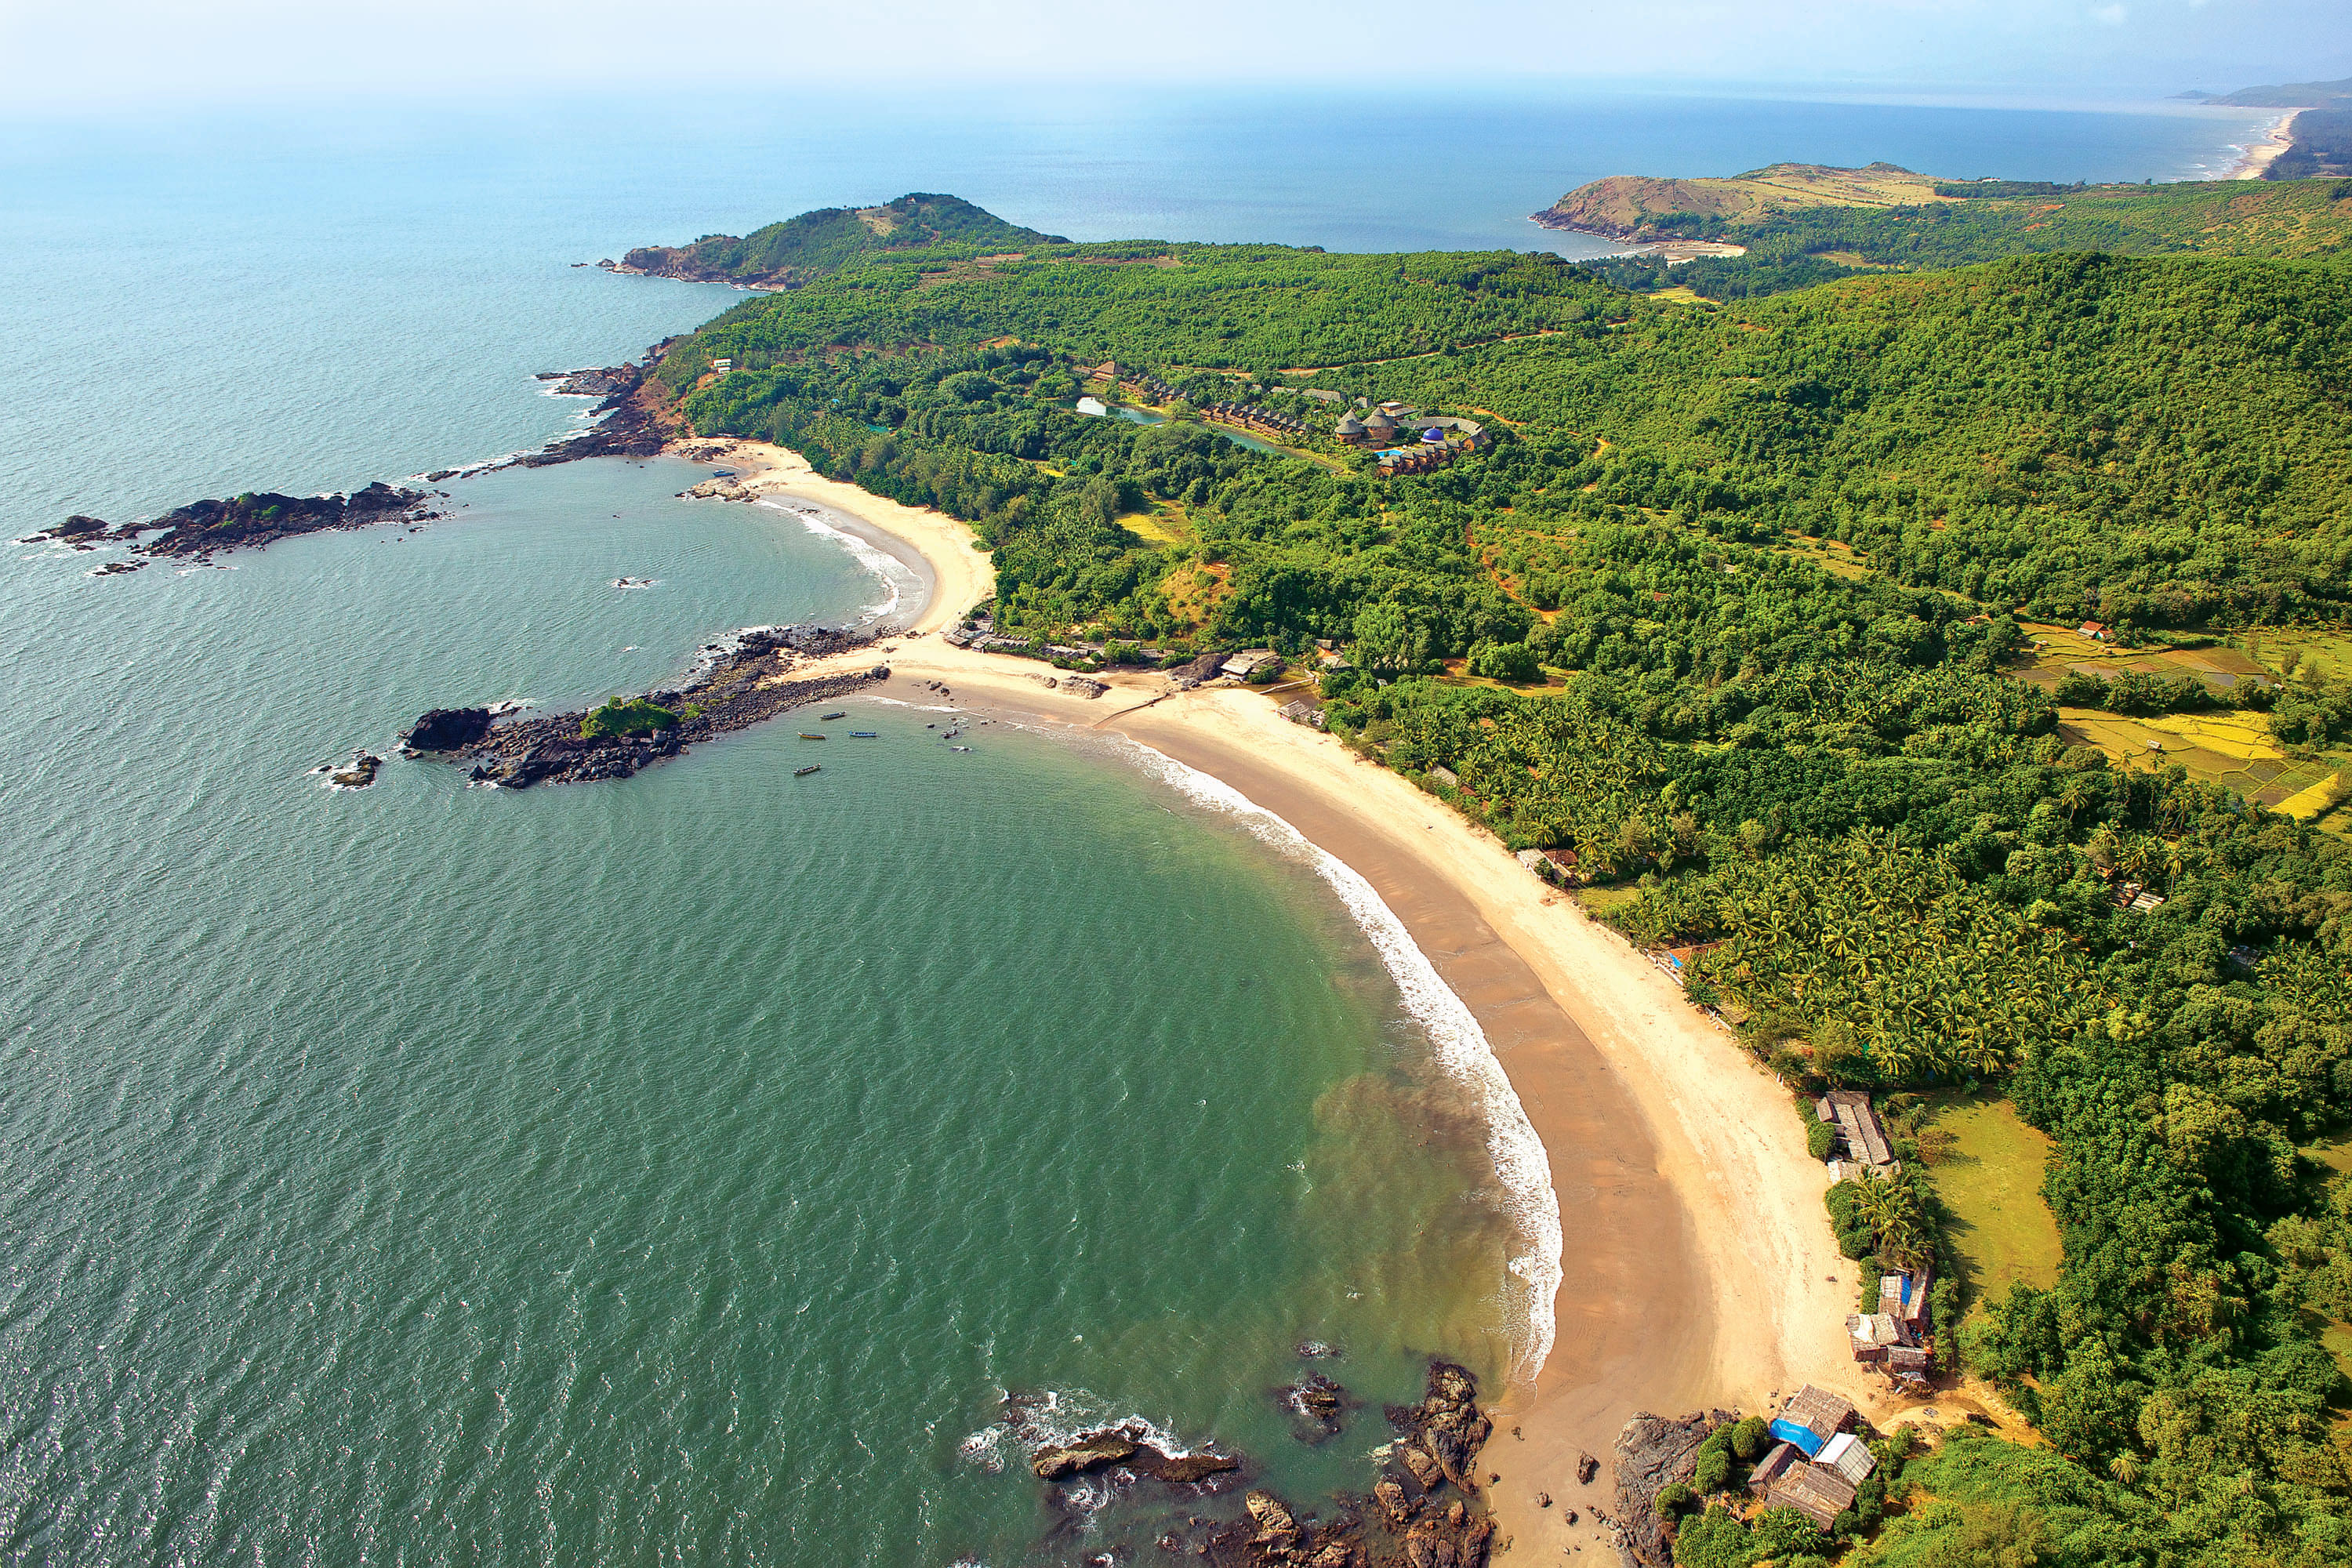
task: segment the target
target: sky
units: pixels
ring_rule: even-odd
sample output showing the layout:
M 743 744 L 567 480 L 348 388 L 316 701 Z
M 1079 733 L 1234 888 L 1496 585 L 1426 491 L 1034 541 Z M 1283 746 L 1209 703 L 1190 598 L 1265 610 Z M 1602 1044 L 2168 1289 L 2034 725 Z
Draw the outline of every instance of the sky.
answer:
M 0 0 L 0 113 L 80 117 L 142 109 L 614 89 L 776 92 L 807 79 L 894 88 L 953 84 L 1045 91 L 1060 84 L 1522 82 L 1538 78 L 1633 84 L 2107 99 L 2352 76 L 2352 0 L 698 0 L 679 5 L 617 0 Z

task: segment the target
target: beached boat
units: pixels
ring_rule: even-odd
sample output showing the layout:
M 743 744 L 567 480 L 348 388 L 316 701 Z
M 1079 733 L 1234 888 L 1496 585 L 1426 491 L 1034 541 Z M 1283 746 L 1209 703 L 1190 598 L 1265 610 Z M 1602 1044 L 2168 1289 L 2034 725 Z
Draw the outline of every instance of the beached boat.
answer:
M 808 764 L 794 769 L 794 777 L 805 776 L 821 771 L 819 764 Z

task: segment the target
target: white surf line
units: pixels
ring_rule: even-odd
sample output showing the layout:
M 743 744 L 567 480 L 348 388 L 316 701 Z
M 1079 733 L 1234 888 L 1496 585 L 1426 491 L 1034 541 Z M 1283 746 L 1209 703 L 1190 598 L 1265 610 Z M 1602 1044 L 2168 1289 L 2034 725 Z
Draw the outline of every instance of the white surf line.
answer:
M 1510 1373 L 1513 1382 L 1532 1382 L 1547 1360 L 1556 1334 L 1554 1299 L 1563 1278 L 1564 1230 L 1546 1151 L 1475 1015 L 1443 980 L 1400 919 L 1362 875 L 1305 837 L 1292 825 L 1222 780 L 1189 766 L 1140 742 L 1119 738 L 1147 757 L 1146 766 L 1191 800 L 1234 816 L 1265 843 L 1306 858 L 1334 889 L 1395 979 L 1407 1008 L 1433 1040 L 1441 1066 L 1480 1093 L 1488 1128 L 1487 1148 L 1511 1216 L 1532 1245 L 1530 1251 L 1509 1259 L 1508 1268 L 1526 1287 L 1526 1300 L 1517 1304 L 1525 1342 L 1516 1345 Z
M 890 616 L 912 597 L 909 617 L 920 615 L 925 599 L 921 576 L 904 562 L 863 537 L 827 520 L 820 503 L 803 499 L 761 497 L 756 504 L 796 517 L 811 533 L 834 541 L 845 548 L 855 560 L 878 580 L 887 596 L 882 602 L 861 611 L 861 619 L 870 622 Z

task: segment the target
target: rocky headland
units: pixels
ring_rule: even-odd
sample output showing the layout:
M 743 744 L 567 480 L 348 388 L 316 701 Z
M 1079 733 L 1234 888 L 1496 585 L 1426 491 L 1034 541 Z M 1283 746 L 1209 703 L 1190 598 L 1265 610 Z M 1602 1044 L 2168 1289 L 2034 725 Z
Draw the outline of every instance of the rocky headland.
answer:
M 687 746 L 753 725 L 795 707 L 838 699 L 887 676 L 887 667 L 796 679 L 791 674 L 803 662 L 869 646 L 871 636 L 821 627 L 784 627 L 743 632 L 730 645 L 711 645 L 701 650 L 708 663 L 701 677 L 677 689 L 651 692 L 618 707 L 650 717 L 617 733 L 591 724 L 589 711 L 499 721 L 485 707 L 433 710 L 422 715 L 401 740 L 406 756 L 439 755 L 471 763 L 470 779 L 508 788 L 625 778 L 651 763 L 679 754 Z
M 130 542 L 132 553 L 150 558 L 183 557 L 203 561 L 226 549 L 260 548 L 278 539 L 326 530 L 367 527 L 387 522 L 421 521 L 435 516 L 427 492 L 388 486 L 379 481 L 353 493 L 300 497 L 257 491 L 225 500 L 204 500 L 185 505 L 152 520 L 113 526 L 96 517 L 78 514 L 29 538 L 67 542 L 77 548 L 95 548 L 100 542 Z M 136 569 L 118 561 L 108 571 Z
M 1738 1413 L 1718 1410 L 1674 1419 L 1645 1414 L 1636 1415 L 1621 1429 L 1612 1451 L 1614 1525 L 1621 1544 L 1634 1561 L 1650 1568 L 1666 1568 L 1674 1563 L 1673 1528 L 1656 1508 L 1658 1494 L 1671 1483 L 1690 1484 L 1696 1473 L 1700 1447 L 1715 1430 L 1737 1423 Z
M 541 374 L 541 379 L 557 379 L 559 395 L 601 396 L 591 427 L 499 466 L 535 468 L 605 456 L 642 458 L 658 455 L 665 442 L 683 430 L 684 423 L 666 385 L 651 375 L 677 338 L 673 336 L 648 346 L 640 361 L 610 367 Z
M 134 560 L 116 560 L 96 574 L 133 571 L 151 559 L 175 557 L 204 561 L 226 550 L 263 548 L 278 540 L 312 532 L 398 522 L 418 523 L 447 515 L 432 510 L 433 494 L 375 481 L 348 495 L 294 496 L 268 491 L 194 501 L 152 519 L 115 525 L 95 516 L 77 513 L 26 540 L 63 542 L 77 550 L 94 550 L 103 543 L 128 543 Z M 683 425 L 664 385 L 649 376 L 676 337 L 649 345 L 641 362 L 575 371 L 541 373 L 540 379 L 559 381 L 560 395 L 601 397 L 592 427 L 494 467 L 541 467 L 605 456 L 646 458 L 656 455 Z M 441 468 L 425 477 L 429 484 L 482 469 Z

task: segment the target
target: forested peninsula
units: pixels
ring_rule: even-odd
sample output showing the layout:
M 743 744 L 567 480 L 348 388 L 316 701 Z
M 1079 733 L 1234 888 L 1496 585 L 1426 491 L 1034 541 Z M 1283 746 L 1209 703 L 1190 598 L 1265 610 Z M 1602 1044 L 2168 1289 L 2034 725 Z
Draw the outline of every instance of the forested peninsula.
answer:
M 1616 272 L 1522 253 L 1340 256 L 1276 247 L 1005 242 L 869 247 L 739 306 L 670 349 L 652 375 L 698 432 L 772 439 L 835 478 L 969 521 L 995 554 L 994 637 L 1079 664 L 1265 645 L 1309 668 L 1328 731 L 1522 847 L 1573 862 L 1591 907 L 1637 938 L 1687 952 L 1690 984 L 1794 1089 L 1864 1087 L 1893 1107 L 1904 1171 L 1836 1224 L 1863 1267 L 1932 1257 L 1943 1279 L 1965 1279 L 1914 1109 L 1959 1084 L 1995 1086 L 2055 1145 L 2042 1193 L 2064 1243 L 2054 1283 L 1944 1303 L 1937 1358 L 1995 1379 L 2038 1440 L 1960 1436 L 1905 1459 L 1836 1523 L 1862 1563 L 2310 1564 L 2352 1560 L 2350 1390 L 2330 1347 L 2352 1342 L 2352 1184 L 2334 1149 L 2352 1121 L 2352 868 L 2337 804 L 2352 757 L 2351 181 L 2113 189 L 1942 188 L 1881 205 L 1717 212 L 1759 264 L 1832 273 L 1724 291 L 1618 288 Z M 1840 1549 L 1686 1497 L 1679 1563 L 1805 1563 Z M 2241 736 L 2241 773 L 2118 737 L 2134 725 Z

